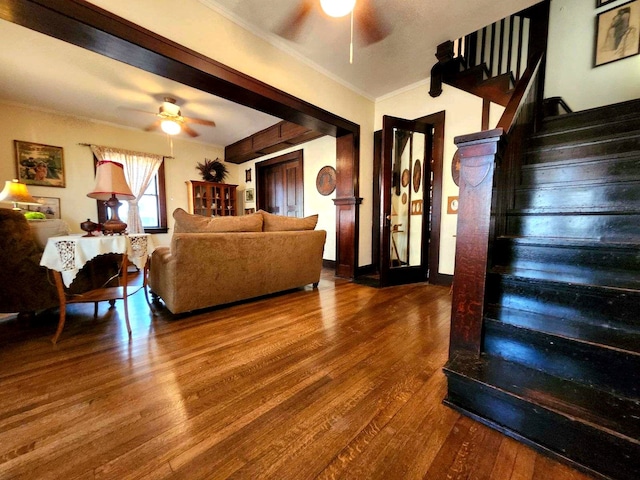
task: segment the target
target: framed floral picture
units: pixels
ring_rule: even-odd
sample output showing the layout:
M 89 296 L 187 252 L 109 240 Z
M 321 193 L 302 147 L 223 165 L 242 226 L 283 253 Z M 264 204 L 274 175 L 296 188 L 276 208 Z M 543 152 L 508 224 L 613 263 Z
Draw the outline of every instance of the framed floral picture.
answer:
M 65 187 L 65 176 L 64 167 L 63 148 L 54 146 L 16 140 L 14 142 L 16 158 L 17 177 L 19 181 L 28 185 L 35 185 L 57 187 Z
M 640 53 L 640 0 L 634 0 L 597 14 L 596 25 L 594 67 L 617 61 Z

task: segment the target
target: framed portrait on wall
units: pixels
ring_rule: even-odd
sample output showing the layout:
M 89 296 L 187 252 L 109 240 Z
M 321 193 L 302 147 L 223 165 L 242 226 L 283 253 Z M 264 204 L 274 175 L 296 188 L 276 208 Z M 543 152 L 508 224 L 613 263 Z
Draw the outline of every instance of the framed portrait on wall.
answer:
M 640 52 L 640 0 L 633 0 L 600 13 L 596 15 L 594 67 L 596 67 L 636 55 Z
M 19 181 L 28 185 L 33 185 L 57 187 L 65 187 L 65 176 L 64 167 L 63 148 L 54 146 L 16 140 L 14 142 L 15 149 L 17 177 Z

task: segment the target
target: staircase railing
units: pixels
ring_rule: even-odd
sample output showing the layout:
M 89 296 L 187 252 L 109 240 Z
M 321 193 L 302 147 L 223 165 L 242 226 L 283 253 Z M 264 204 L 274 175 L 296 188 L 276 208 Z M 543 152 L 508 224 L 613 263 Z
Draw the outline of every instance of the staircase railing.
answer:
M 509 209 L 513 208 L 514 191 L 519 179 L 526 138 L 535 130 L 540 118 L 544 78 L 543 56 L 539 54 L 536 63 L 528 68 L 516 86 L 514 93 L 501 118 L 496 129 L 473 134 L 456 137 L 455 142 L 458 147 L 461 163 L 458 220 L 451 321 L 450 358 L 462 354 L 479 356 L 481 350 L 482 330 L 487 272 L 491 263 L 490 254 L 494 238 L 505 231 L 506 215 Z
M 448 83 L 481 96 L 466 80 L 461 82 L 459 77 L 469 71 L 475 71 L 474 75 L 482 76 L 481 81 L 509 74 L 514 85 L 518 82 L 526 70 L 534 64 L 539 55 L 545 52 L 548 26 L 549 0 L 544 0 L 538 4 L 505 18 L 455 41 L 448 41 L 438 46 L 436 55 L 438 62 L 432 67 L 430 95 L 435 98 L 442 93 L 442 83 Z

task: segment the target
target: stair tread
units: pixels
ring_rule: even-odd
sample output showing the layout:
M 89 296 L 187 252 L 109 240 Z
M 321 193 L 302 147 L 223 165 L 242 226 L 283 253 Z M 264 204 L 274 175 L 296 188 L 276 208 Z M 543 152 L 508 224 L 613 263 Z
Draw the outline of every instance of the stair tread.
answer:
M 603 125 L 600 121 L 596 123 L 593 123 L 573 126 L 569 126 L 565 128 L 547 128 L 543 128 L 531 135 L 530 140 L 534 142 L 541 140 L 548 140 L 557 137 L 568 136 L 597 129 L 602 130 Z M 609 119 L 606 126 L 610 128 L 615 125 L 622 126 L 624 128 L 639 129 L 638 125 L 640 122 L 640 113 L 633 113 Z
M 483 355 L 479 358 L 458 357 L 450 360 L 444 368 L 445 372 L 466 377 L 470 379 L 566 417 L 572 420 L 577 421 L 640 446 L 640 399 L 630 399 L 561 378 L 497 357 Z
M 611 162 L 619 160 L 626 160 L 636 158 L 640 159 L 640 152 L 631 151 L 629 152 L 619 152 L 590 156 L 585 158 L 559 159 L 541 163 L 531 163 L 522 165 L 522 170 L 543 169 L 551 169 L 563 166 L 579 164 L 580 165 L 584 165 L 592 163 L 607 162 Z
M 542 152 L 546 152 L 551 150 L 556 151 L 568 148 L 577 148 L 589 145 L 609 143 L 621 140 L 630 139 L 634 139 L 639 136 L 640 127 L 635 130 L 617 133 L 618 134 L 604 134 L 595 136 L 595 135 L 585 139 L 561 141 L 557 143 L 543 145 L 531 146 L 525 150 L 525 154 L 529 154 Z
M 567 272 L 551 270 L 539 270 L 501 266 L 497 266 L 491 269 L 491 271 L 500 275 L 523 278 L 534 281 L 543 281 L 549 283 L 579 285 L 589 288 L 596 288 L 613 290 L 625 292 L 640 293 L 640 279 L 636 272 L 632 272 L 612 269 L 599 271 L 595 274 L 588 275 L 591 272 Z
M 627 117 L 631 118 L 640 116 L 640 100 L 632 100 L 616 104 L 603 106 L 585 110 L 576 111 L 557 116 L 545 118 L 543 122 L 543 130 L 575 128 L 576 125 L 591 125 L 601 123 L 602 118 L 620 118 Z
M 502 307 L 495 305 L 488 305 L 486 312 L 487 319 L 520 328 L 543 333 L 592 345 L 623 352 L 634 355 L 640 355 L 640 331 L 635 331 L 629 328 L 623 328 L 618 324 L 614 325 L 610 324 L 606 325 L 590 323 L 594 320 L 586 320 L 579 317 L 579 312 L 570 316 L 559 317 L 535 312 Z
M 497 237 L 498 241 L 508 242 L 526 245 L 551 246 L 574 248 L 588 248 L 608 250 L 611 249 L 618 249 L 625 250 L 629 249 L 636 250 L 640 250 L 640 243 L 636 242 L 611 241 L 600 238 L 585 238 L 579 237 L 575 238 L 565 237 L 551 237 L 521 236 L 504 235 Z

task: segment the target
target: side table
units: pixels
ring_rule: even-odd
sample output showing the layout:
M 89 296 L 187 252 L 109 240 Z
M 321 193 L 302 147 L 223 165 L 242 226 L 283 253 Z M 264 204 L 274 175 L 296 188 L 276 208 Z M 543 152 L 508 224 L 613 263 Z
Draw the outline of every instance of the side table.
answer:
M 101 235 L 89 237 L 77 235 L 50 237 L 47 242 L 40 264 L 52 270 L 58 293 L 60 304 L 59 323 L 52 342 L 56 343 L 64 327 L 66 316 L 66 304 L 92 302 L 96 303 L 101 301 L 122 299 L 124 304 L 126 326 L 130 337 L 131 331 L 128 314 L 128 296 L 144 288 L 146 293 L 146 285 L 148 269 L 147 263 L 148 257 L 153 248 L 152 236 L 148 234 L 132 234 L 128 235 Z M 80 269 L 88 262 L 97 256 L 111 253 L 122 254 L 120 285 L 116 287 L 106 287 L 94 289 L 77 296 L 67 296 L 64 288 L 70 286 Z M 143 285 L 129 289 L 127 272 L 129 262 L 133 263 L 136 267 L 143 270 Z

